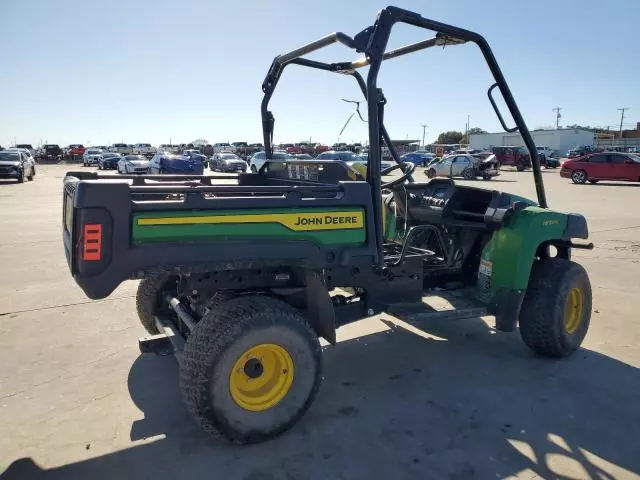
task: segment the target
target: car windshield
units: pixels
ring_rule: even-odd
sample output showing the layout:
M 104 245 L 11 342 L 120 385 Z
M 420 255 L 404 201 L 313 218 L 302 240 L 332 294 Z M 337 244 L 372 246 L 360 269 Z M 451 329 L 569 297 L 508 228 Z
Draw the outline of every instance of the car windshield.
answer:
M 33 147 L 29 144 L 18 144 L 17 143 L 16 148 L 21 148 L 30 149 Z
M 50 145 L 44 145 L 44 148 L 47 149 L 57 149 L 61 148 L 57 145 L 53 144 L 48 144 Z
M 103 156 L 103 158 L 112 158 L 119 157 L 119 155 L 115 153 L 104 153 Z
M 120 148 L 123 147 L 127 147 L 127 144 L 119 143 L 118 144 L 114 144 L 114 147 Z
M 102 153 L 102 151 L 98 149 L 89 149 L 85 152 L 88 154 L 98 154 Z
M 129 155 L 125 156 L 126 161 L 137 161 L 146 160 L 146 158 L 141 156 L 135 155 Z
M 640 163 L 640 156 L 638 155 L 632 154 L 627 155 L 636 163 Z
M 138 145 L 141 147 L 151 147 L 151 145 L 147 143 L 142 143 Z
M 0 151 L 0 161 L 17 161 L 19 160 L 19 156 L 18 152 L 14 151 Z
M 239 159 L 239 157 L 237 155 L 233 154 L 224 154 L 219 156 L 219 158 L 223 160 L 232 160 Z

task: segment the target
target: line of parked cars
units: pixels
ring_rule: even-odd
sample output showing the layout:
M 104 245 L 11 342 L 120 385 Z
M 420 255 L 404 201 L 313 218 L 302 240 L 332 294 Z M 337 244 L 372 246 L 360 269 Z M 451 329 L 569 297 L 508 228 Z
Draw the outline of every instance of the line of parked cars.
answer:
M 5 149 L 0 148 L 0 178 L 5 179 L 15 179 L 18 183 L 22 183 L 26 180 L 33 181 L 36 174 L 36 163 L 32 153 L 28 148 L 21 148 L 17 147 Z

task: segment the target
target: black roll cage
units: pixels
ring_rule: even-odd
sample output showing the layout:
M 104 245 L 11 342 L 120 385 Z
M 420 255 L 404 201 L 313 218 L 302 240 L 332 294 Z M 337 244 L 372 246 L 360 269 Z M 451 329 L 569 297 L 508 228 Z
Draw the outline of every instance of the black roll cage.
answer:
M 370 159 L 381 159 L 383 140 L 397 164 L 402 163 L 392 144 L 383 122 L 383 113 L 386 100 L 381 89 L 377 88 L 377 79 L 382 61 L 436 46 L 446 46 L 473 42 L 479 47 L 495 80 L 487 93 L 491 104 L 504 130 L 508 132 L 519 131 L 530 153 L 538 204 L 543 208 L 548 208 L 536 146 L 520 112 L 498 64 L 486 40 L 477 33 L 425 18 L 416 13 L 389 5 L 380 11 L 373 26 L 368 27 L 353 37 L 340 32 L 335 32 L 292 51 L 275 57 L 262 85 L 264 95 L 261 105 L 262 125 L 266 157 L 271 160 L 273 153 L 273 143 L 274 116 L 268 109 L 268 105 L 284 68 L 290 64 L 294 64 L 347 75 L 354 77 L 367 101 L 367 109 Z M 379 265 L 383 266 L 383 256 L 380 161 L 368 161 L 366 181 L 371 185 L 372 205 Z M 437 32 L 435 37 L 385 52 L 393 25 L 403 23 Z M 365 56 L 354 61 L 334 63 L 325 63 L 301 57 L 335 43 L 340 43 L 360 53 L 364 52 Z M 516 128 L 508 128 L 492 96 L 494 88 L 499 89 L 515 123 Z M 356 69 L 369 66 L 366 82 Z

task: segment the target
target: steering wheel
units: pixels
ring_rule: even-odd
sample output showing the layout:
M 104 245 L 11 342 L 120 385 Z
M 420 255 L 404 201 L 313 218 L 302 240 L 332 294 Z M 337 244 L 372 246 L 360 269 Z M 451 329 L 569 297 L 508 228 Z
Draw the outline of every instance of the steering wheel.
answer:
M 389 182 L 384 183 L 380 184 L 382 189 L 386 188 L 388 189 L 404 183 L 407 180 L 413 181 L 412 175 L 416 167 L 414 163 L 408 162 L 404 162 L 402 163 L 396 164 L 381 171 L 381 176 L 386 175 L 398 169 L 401 169 L 403 173 L 400 177 Z

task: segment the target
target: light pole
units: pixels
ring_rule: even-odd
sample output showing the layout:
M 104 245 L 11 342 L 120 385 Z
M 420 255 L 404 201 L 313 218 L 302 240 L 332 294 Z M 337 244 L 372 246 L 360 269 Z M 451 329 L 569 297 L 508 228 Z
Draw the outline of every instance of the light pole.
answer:
M 622 107 L 624 108 L 619 108 L 616 110 L 621 111 L 621 117 L 619 130 L 619 134 L 621 142 L 622 144 L 622 131 L 624 116 L 625 111 L 631 109 L 628 107 Z
M 424 149 L 425 145 L 425 135 L 426 129 L 429 125 L 424 124 L 420 126 L 423 128 L 422 139 L 422 146 Z

